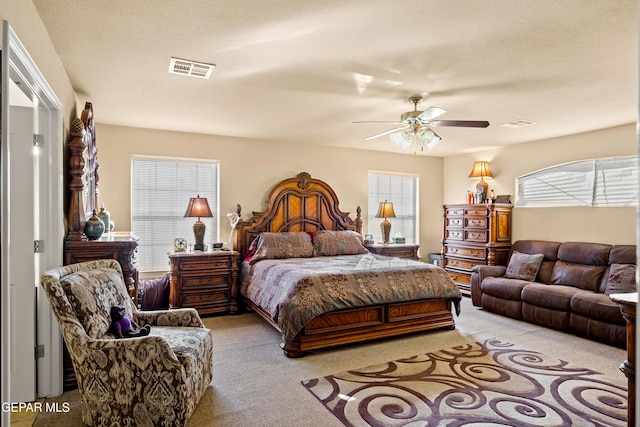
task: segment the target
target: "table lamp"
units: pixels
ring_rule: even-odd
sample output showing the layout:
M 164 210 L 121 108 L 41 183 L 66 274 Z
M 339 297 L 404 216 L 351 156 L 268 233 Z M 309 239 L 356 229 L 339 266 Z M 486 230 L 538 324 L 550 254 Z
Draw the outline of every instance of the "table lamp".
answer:
M 468 178 L 480 178 L 480 181 L 476 185 L 476 193 L 478 196 L 478 203 L 483 203 L 487 196 L 488 188 L 488 184 L 484 180 L 484 178 L 493 178 L 489 166 L 489 162 L 485 161 L 478 161 L 474 163 L 473 168 Z
M 194 232 L 195 240 L 194 250 L 199 251 L 204 250 L 204 238 L 206 226 L 200 219 L 202 217 L 213 217 L 213 215 L 206 198 L 198 196 L 190 199 L 188 207 L 184 217 L 197 217 L 198 219 L 194 224 L 193 228 Z
M 391 223 L 386 218 L 395 218 L 396 216 L 394 211 L 392 202 L 384 201 L 385 202 L 380 202 L 378 211 L 375 217 L 384 219 L 381 224 L 381 229 L 383 237 L 384 243 L 389 243 L 389 239 L 391 227 Z

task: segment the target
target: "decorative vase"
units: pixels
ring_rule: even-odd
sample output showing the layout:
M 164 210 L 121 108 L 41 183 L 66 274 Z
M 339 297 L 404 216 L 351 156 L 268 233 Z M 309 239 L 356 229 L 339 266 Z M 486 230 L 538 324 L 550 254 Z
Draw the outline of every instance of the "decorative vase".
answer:
M 96 240 L 100 238 L 104 232 L 105 226 L 102 220 L 97 215 L 94 209 L 91 217 L 87 220 L 85 225 L 84 232 L 89 240 Z
M 110 224 L 110 214 L 105 208 L 104 203 L 103 203 L 101 208 L 97 215 L 99 218 L 104 224 L 105 228 L 104 232 L 109 232 L 111 231 Z

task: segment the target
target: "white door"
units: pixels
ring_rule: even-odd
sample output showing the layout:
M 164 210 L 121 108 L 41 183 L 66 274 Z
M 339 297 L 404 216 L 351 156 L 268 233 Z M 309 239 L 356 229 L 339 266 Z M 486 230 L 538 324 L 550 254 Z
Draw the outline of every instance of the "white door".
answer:
M 34 108 L 10 106 L 11 127 L 9 139 L 10 165 L 9 177 L 12 184 L 9 197 L 11 214 L 9 219 L 10 247 L 10 274 L 9 278 L 10 292 L 10 299 L 12 306 L 10 322 L 11 328 L 11 378 L 11 397 L 13 401 L 29 402 L 35 400 L 36 394 L 35 333 L 35 294 L 36 287 L 34 245 L 34 231 L 35 227 L 34 214 L 37 191 L 34 191 L 34 150 L 33 146 Z

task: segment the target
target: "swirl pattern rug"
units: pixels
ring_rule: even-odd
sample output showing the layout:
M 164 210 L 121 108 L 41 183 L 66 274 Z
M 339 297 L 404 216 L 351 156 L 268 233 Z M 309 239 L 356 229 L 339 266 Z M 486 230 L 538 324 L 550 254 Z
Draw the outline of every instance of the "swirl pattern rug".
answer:
M 533 351 L 529 351 L 495 339 L 483 341 L 320 378 L 302 381 L 303 385 L 338 418 L 347 426 L 460 426 L 464 425 L 551 426 L 626 426 L 627 396 L 626 380 L 622 374 L 617 378 L 607 377 L 593 370 L 574 366 L 570 363 Z

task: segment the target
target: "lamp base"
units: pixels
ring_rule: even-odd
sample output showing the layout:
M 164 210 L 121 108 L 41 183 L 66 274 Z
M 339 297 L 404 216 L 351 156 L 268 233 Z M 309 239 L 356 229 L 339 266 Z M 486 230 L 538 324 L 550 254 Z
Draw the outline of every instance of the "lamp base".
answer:
M 385 219 L 381 224 L 381 230 L 383 238 L 383 242 L 385 243 L 389 243 L 390 241 L 389 235 L 390 237 L 391 223 L 387 220 Z
M 195 221 L 193 228 L 195 239 L 194 251 L 204 251 L 204 238 L 206 226 L 202 221 Z
M 476 184 L 476 192 L 479 204 L 480 203 L 484 203 L 487 198 L 488 190 L 488 183 L 482 180 Z

